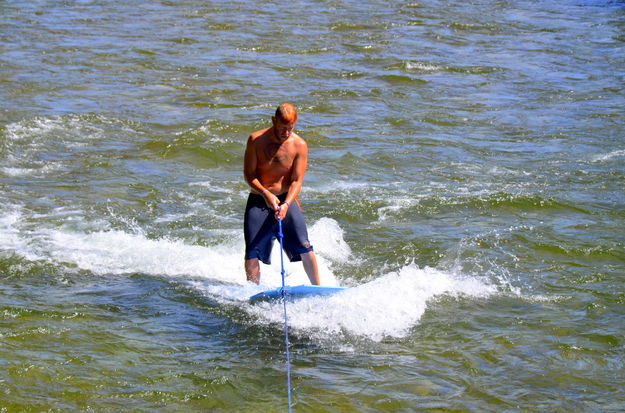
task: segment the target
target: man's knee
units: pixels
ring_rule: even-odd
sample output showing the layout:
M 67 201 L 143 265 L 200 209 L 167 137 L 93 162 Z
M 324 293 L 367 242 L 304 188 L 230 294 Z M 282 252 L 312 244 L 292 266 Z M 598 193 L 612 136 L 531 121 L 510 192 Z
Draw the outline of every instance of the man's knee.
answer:
M 302 258 L 302 260 L 312 260 L 314 257 L 314 251 L 311 250 L 311 251 L 303 253 L 300 254 Z
M 259 284 L 260 276 L 260 267 L 258 258 L 253 258 L 245 260 L 245 268 L 247 280 Z

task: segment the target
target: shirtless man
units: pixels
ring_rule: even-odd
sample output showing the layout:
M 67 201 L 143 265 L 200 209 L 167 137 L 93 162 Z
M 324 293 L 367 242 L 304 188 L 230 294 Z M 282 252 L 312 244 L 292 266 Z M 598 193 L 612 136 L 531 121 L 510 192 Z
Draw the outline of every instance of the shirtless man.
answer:
M 291 104 L 285 103 L 277 108 L 271 127 L 254 132 L 249 136 L 244 157 L 244 176 L 251 189 L 248 199 L 244 219 L 244 230 L 246 246 L 245 259 L 245 268 L 247 280 L 259 284 L 260 280 L 260 270 L 259 259 L 269 265 L 273 242 L 276 237 L 278 219 L 283 221 L 283 247 L 291 262 L 301 261 L 312 285 L 320 285 L 316 258 L 309 241 L 306 227 L 301 209 L 297 201 L 297 197 L 301 189 L 307 165 L 307 145 L 303 138 L 292 132 L 298 116 L 296 110 Z

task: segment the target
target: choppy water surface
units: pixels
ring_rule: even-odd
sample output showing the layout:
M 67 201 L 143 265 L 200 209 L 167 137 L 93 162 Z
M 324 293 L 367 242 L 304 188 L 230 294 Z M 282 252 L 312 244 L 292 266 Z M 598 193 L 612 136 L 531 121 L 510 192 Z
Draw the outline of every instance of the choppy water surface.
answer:
M 278 2 L 184 1 L 68 1 L 0 1 L 0 411 L 285 411 L 286 391 L 281 304 L 248 304 L 249 295 L 280 284 L 278 266 L 263 267 L 262 287 L 244 282 L 242 214 L 248 190 L 242 178 L 242 155 L 248 133 L 267 125 L 276 104 L 289 100 L 300 109 L 297 131 L 310 142 L 309 169 L 301 198 L 325 284 L 351 286 L 350 291 L 328 298 L 311 298 L 290 304 L 294 410 L 311 412 L 448 411 L 622 411 L 624 402 L 625 206 L 625 7 L 622 1 L 498 1 L 454 2 L 306 1 Z M 299 265 L 287 265 L 288 283 L 304 283 L 306 278 Z

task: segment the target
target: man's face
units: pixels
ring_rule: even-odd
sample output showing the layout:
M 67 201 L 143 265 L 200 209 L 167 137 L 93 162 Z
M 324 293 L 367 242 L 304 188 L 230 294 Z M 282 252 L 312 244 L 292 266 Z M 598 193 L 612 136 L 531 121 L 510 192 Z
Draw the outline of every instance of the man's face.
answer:
M 279 141 L 283 142 L 287 140 L 290 136 L 295 126 L 295 122 L 288 122 L 278 118 L 272 117 L 276 137 Z

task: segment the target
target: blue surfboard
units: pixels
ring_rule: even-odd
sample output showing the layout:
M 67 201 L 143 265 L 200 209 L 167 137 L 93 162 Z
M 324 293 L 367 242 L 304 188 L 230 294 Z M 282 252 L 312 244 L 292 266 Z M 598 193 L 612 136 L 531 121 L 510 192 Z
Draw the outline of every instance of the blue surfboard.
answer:
M 324 295 L 330 295 L 347 289 L 347 287 L 327 286 L 305 285 L 301 285 L 297 286 L 289 286 L 281 287 L 259 293 L 250 297 L 251 302 L 262 300 L 273 300 L 281 298 L 283 295 L 283 291 L 287 298 L 301 298 L 309 296 Z

